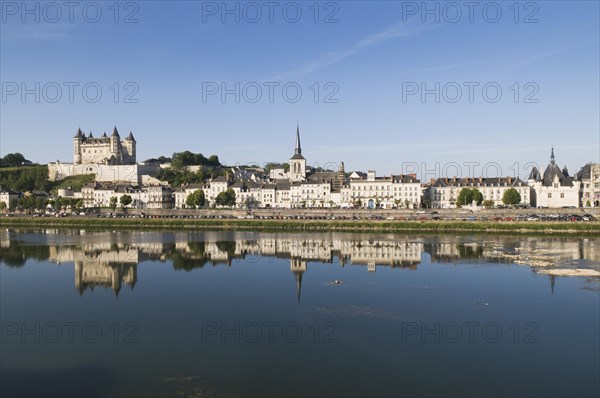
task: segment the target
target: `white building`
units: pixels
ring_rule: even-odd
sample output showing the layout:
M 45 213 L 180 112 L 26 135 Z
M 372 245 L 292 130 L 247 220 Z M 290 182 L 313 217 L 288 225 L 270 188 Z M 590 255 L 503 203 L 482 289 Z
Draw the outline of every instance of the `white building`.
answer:
M 405 175 L 394 175 L 387 177 L 376 177 L 376 172 L 373 170 L 369 170 L 365 179 L 362 173 L 353 173 L 350 178 L 349 187 L 343 187 L 341 190 L 341 199 L 343 204 L 349 201 L 354 206 L 365 208 L 381 208 L 385 209 L 400 208 L 419 208 L 421 204 L 421 185 L 415 174 Z
M 19 199 L 20 195 L 19 193 L 9 190 L 0 188 L 0 203 L 5 203 L 6 208 L 8 209 L 9 207 L 10 201 L 14 199 Z
M 116 127 L 109 138 L 105 132 L 101 137 L 95 138 L 91 131 L 87 137 L 79 128 L 73 139 L 74 155 L 74 164 L 92 164 L 121 165 L 136 164 L 136 141 L 131 133 L 122 141 Z
M 156 186 L 144 187 L 134 186 L 125 182 L 123 183 L 104 185 L 97 183 L 87 184 L 81 188 L 81 196 L 84 202 L 84 207 L 110 207 L 110 202 L 112 197 L 117 197 L 117 207 L 121 206 L 121 197 L 128 194 L 132 199 L 132 203 L 126 207 L 137 209 L 167 209 L 172 207 L 172 193 L 170 188 L 162 185 Z
M 429 186 L 425 191 L 425 197 L 428 201 L 431 208 L 438 209 L 444 209 L 455 208 L 458 195 L 463 188 L 473 189 L 474 188 L 478 189 L 482 194 L 484 201 L 493 201 L 495 206 L 503 204 L 502 200 L 506 190 L 513 188 L 520 194 L 521 200 L 520 205 L 530 205 L 531 193 L 530 187 L 518 177 L 490 178 L 479 177 L 475 178 L 470 177 L 462 178 L 452 178 L 440 178 L 433 180 Z
M 532 187 L 532 198 L 531 202 L 532 206 L 545 208 L 580 207 L 580 202 L 579 198 L 580 192 L 580 182 L 574 179 L 569 176 L 566 167 L 562 171 L 556 163 L 553 148 L 552 149 L 550 162 L 542 174 L 535 166 L 532 170 L 527 183 Z
M 580 182 L 580 205 L 583 207 L 600 207 L 600 164 L 596 163 L 588 163 L 577 173 L 576 177 Z

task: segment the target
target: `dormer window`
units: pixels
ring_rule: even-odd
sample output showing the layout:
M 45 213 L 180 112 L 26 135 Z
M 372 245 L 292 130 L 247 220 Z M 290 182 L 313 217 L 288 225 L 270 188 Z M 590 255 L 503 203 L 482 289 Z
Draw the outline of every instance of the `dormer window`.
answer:
M 553 186 L 554 188 L 558 188 L 558 183 L 554 183 Z

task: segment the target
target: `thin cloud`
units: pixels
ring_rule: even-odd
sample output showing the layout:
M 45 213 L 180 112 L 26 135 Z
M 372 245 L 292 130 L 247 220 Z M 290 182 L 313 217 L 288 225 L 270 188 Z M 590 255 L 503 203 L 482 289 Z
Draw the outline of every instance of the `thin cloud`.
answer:
M 2 34 L 0 40 L 4 41 L 13 40 L 54 40 L 67 39 L 71 37 L 71 26 L 60 24 L 41 23 L 34 25 L 5 25 L 1 27 Z
M 284 80 L 292 78 L 299 78 L 342 61 L 361 52 L 362 50 L 390 39 L 402 37 L 408 37 L 416 35 L 437 25 L 427 24 L 422 24 L 416 25 L 411 21 L 404 23 L 398 23 L 378 33 L 369 36 L 357 42 L 351 47 L 332 51 L 318 58 L 299 68 L 281 73 L 262 81 L 275 81 Z

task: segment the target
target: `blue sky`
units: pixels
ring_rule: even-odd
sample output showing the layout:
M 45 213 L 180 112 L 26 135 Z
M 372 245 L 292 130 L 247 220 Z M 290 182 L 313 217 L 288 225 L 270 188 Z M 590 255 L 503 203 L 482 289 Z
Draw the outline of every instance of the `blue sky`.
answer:
M 78 127 L 98 135 L 116 125 L 122 134 L 132 130 L 138 141 L 138 161 L 183 150 L 218 155 L 226 164 L 286 161 L 292 155 L 297 120 L 300 125 L 304 154 L 310 164 L 324 165 L 344 160 L 347 170 L 375 169 L 380 175 L 417 169 L 422 178 L 435 174 L 496 176 L 496 162 L 504 174 L 526 175 L 531 162 L 546 164 L 553 145 L 558 162 L 574 173 L 587 161 L 600 161 L 599 90 L 600 13 L 598 1 L 578 1 L 498 2 L 473 2 L 472 14 L 465 2 L 426 2 L 432 13 L 427 14 L 422 2 L 379 1 L 303 2 L 275 2 L 271 21 L 268 2 L 226 2 L 229 9 L 239 8 L 239 16 L 225 13 L 223 2 L 179 1 L 119 2 L 117 16 L 115 2 L 77 2 L 70 22 L 69 9 L 59 1 L 60 12 L 43 2 L 28 2 L 32 15 L 23 10 L 22 2 L 2 2 L 0 68 L 2 85 L 0 155 L 18 151 L 35 162 L 72 161 L 72 138 Z M 23 87 L 39 94 L 39 104 L 33 94 L 21 95 Z M 459 171 L 445 165 L 455 162 L 462 167 Z M 103 91 L 95 103 L 97 86 Z M 69 84 L 73 89 L 73 99 L 69 100 Z M 222 88 L 232 91 L 222 98 Z M 423 97 L 421 89 L 431 90 Z

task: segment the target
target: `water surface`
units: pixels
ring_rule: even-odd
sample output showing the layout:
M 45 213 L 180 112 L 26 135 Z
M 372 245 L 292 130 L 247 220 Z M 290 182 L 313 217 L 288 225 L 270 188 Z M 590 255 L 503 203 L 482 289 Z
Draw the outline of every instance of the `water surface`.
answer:
M 312 233 L 302 234 L 234 232 L 96 232 L 79 230 L 1 231 L 0 304 L 2 331 L 0 370 L 2 396 L 89 396 L 93 397 L 314 396 L 598 396 L 600 392 L 600 288 L 599 278 L 555 277 L 535 272 L 547 268 L 600 268 L 600 238 L 577 238 L 471 235 Z

